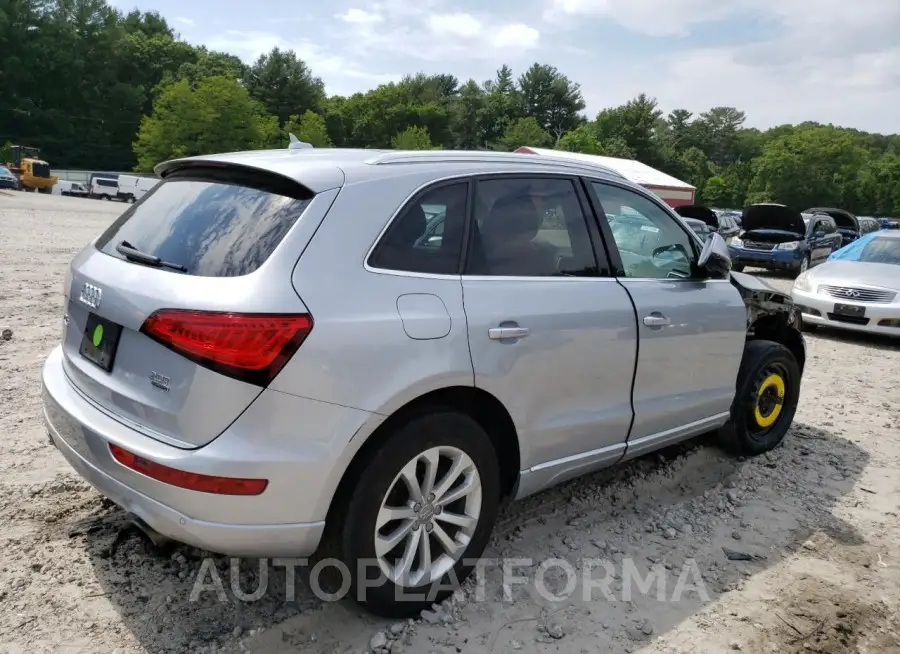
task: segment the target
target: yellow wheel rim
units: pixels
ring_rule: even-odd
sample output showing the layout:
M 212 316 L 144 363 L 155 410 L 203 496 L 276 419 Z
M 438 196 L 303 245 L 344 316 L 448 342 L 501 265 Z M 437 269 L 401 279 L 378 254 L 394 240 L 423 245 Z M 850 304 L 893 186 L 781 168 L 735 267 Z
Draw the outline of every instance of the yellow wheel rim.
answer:
M 785 395 L 785 383 L 783 378 L 779 374 L 773 373 L 764 379 L 758 390 L 756 405 L 754 411 L 755 420 L 760 427 L 765 428 L 771 427 L 778 419 L 782 410 L 783 403 Z M 774 392 L 775 398 L 775 403 L 771 410 L 768 414 L 763 414 L 761 406 L 765 397 L 769 391 Z

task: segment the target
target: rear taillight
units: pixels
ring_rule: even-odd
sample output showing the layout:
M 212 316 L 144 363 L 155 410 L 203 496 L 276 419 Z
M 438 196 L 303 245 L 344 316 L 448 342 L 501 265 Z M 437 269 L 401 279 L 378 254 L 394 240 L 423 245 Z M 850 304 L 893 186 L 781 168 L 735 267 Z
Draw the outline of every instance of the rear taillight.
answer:
M 148 317 L 141 328 L 141 332 L 167 347 L 204 367 L 248 383 L 265 386 L 276 376 L 301 345 L 313 327 L 312 317 L 307 314 L 290 315 L 282 314 L 244 314 L 169 309 L 158 311 Z
M 160 482 L 185 489 L 214 494 L 227 495 L 253 496 L 262 494 L 267 487 L 268 481 L 264 479 L 248 479 L 228 477 L 222 477 L 186 472 L 156 463 L 126 450 L 114 444 L 110 444 L 109 448 L 112 455 L 119 463 L 128 468 Z

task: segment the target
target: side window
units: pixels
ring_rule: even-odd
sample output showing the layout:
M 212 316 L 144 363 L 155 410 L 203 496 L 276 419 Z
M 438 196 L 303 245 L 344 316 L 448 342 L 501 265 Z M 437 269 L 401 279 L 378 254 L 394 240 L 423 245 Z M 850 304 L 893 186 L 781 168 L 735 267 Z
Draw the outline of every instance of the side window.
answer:
M 468 182 L 436 187 L 427 191 L 411 201 L 395 219 L 378 244 L 369 260 L 371 266 L 384 269 L 435 274 L 457 274 L 460 261 L 467 202 Z
M 466 273 L 472 275 L 543 277 L 562 276 L 596 276 L 600 275 L 583 210 L 573 180 L 564 178 L 537 178 L 511 177 L 502 179 L 491 179 L 478 182 L 476 188 L 471 254 Z
M 836 223 L 830 219 L 826 219 L 824 222 L 824 227 L 826 234 L 833 233 L 837 231 Z
M 650 200 L 635 192 L 615 186 L 594 182 L 593 188 L 606 216 L 621 257 L 626 278 L 691 278 L 694 263 L 698 255 L 694 241 L 667 212 Z

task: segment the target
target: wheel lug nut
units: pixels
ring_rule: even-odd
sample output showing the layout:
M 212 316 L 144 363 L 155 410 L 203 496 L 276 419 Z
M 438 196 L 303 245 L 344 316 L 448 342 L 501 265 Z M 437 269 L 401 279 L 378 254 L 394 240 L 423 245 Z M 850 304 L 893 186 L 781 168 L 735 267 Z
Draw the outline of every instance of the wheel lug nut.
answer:
M 427 498 L 429 502 L 433 502 L 435 500 L 435 496 L 434 493 L 429 493 L 428 498 Z
M 413 508 L 414 511 L 417 512 L 421 511 L 422 506 L 421 505 L 420 503 L 416 503 Z
M 417 531 L 420 527 L 421 525 L 419 521 L 417 519 L 413 524 L 412 529 L 414 530 L 412 531 Z
M 432 532 L 434 527 L 432 523 L 430 521 L 426 526 L 425 528 L 427 533 L 431 533 Z
M 441 506 L 437 506 L 434 509 L 435 516 L 441 514 L 443 510 Z

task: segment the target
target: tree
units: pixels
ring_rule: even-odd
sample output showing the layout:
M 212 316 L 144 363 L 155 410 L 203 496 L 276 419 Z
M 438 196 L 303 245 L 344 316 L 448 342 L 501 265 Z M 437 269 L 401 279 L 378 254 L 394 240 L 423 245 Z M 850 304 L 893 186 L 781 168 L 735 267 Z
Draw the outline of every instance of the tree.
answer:
M 518 83 L 524 115 L 535 119 L 542 129 L 553 137 L 554 144 L 558 145 L 563 135 L 566 131 L 575 127 L 583 120 L 579 114 L 585 107 L 579 84 L 574 83 L 552 66 L 535 63 L 520 77 Z
M 154 103 L 153 113 L 142 120 L 134 147 L 138 161 L 136 170 L 149 172 L 158 163 L 169 158 L 251 149 L 275 145 L 279 141 L 277 118 L 266 113 L 263 106 L 251 98 L 247 90 L 232 78 L 219 76 L 202 79 L 193 89 L 186 79 L 170 85 Z
M 748 192 L 753 201 L 776 200 L 800 209 L 812 206 L 865 206 L 858 200 L 859 175 L 871 158 L 870 152 L 854 141 L 854 136 L 847 131 L 831 126 L 799 126 L 767 144 L 762 154 L 754 163 L 754 176 Z
M 410 127 L 394 136 L 392 140 L 392 145 L 394 149 L 403 150 L 427 150 L 432 149 L 430 137 L 427 129 L 423 127 Z
M 0 141 L 38 147 L 53 168 L 99 170 L 147 169 L 160 160 L 181 154 L 285 145 L 287 130 L 316 146 L 375 148 L 410 147 L 511 150 L 524 145 L 635 159 L 697 186 L 700 200 L 737 208 L 749 201 L 772 200 L 797 206 L 836 205 L 862 215 L 898 213 L 900 135 L 885 135 L 809 122 L 761 130 L 745 127 L 745 113 L 736 107 L 713 107 L 695 114 L 681 107 L 664 114 L 655 99 L 643 93 L 622 105 L 603 109 L 587 121 L 580 87 L 554 67 L 538 62 L 517 73 L 502 64 L 492 79 L 481 83 L 440 72 L 411 72 L 399 79 L 346 97 L 326 95 L 323 81 L 294 52 L 275 48 L 248 66 L 235 56 L 184 42 L 161 13 L 114 9 L 107 0 L 0 0 Z
M 565 134 L 560 140 L 558 146 L 560 150 L 588 154 L 599 155 L 603 154 L 603 146 L 596 136 L 595 130 L 593 126 L 588 124 L 583 124 Z
M 325 98 L 324 84 L 321 79 L 314 76 L 308 66 L 290 50 L 285 51 L 276 47 L 269 53 L 260 56 L 246 73 L 244 82 L 251 96 L 263 104 L 268 112 L 276 116 L 281 124 L 287 121 L 291 115 L 301 114 L 308 110 L 321 111 Z
M 485 143 L 490 146 L 498 145 L 510 124 L 522 116 L 522 103 L 520 95 L 516 87 L 512 71 L 508 66 L 504 65 L 497 71 L 495 79 L 485 82 L 483 86 L 485 97 L 481 123 L 484 134 Z
M 308 143 L 314 147 L 318 148 L 323 147 L 330 147 L 333 145 L 329 136 L 325 119 L 320 115 L 308 110 L 302 116 L 292 115 L 285 124 L 283 131 L 286 133 L 292 133 L 301 141 Z
M 549 147 L 553 141 L 552 137 L 545 131 L 534 117 L 528 117 L 519 119 L 509 127 L 502 137 L 501 144 L 502 148 L 508 151 L 512 151 L 522 146 L 543 147 Z
M 458 136 L 457 145 L 463 149 L 474 149 L 485 146 L 485 131 L 482 123 L 485 107 L 485 94 L 479 85 L 474 80 L 470 80 L 460 89 L 455 108 L 453 123 L 453 128 Z
M 603 110 L 598 115 L 595 122 L 598 136 L 603 141 L 614 138 L 622 139 L 635 158 L 651 166 L 661 166 L 664 162 L 657 143 L 654 138 L 657 122 L 663 114 L 658 108 L 656 100 L 641 93 L 638 97 L 621 106 Z
M 708 179 L 699 194 L 700 198 L 703 202 L 713 206 L 727 206 L 731 201 L 733 195 L 727 184 L 727 181 L 722 176 L 713 176 Z

